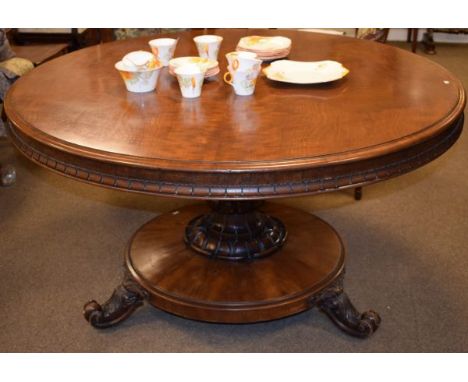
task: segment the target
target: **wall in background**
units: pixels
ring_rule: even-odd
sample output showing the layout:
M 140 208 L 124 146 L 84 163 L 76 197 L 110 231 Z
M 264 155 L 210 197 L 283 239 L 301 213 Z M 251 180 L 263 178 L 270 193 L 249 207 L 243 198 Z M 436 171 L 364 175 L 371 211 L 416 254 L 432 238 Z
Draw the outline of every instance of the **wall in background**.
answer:
M 464 43 L 468 43 L 468 35 L 459 35 L 453 34 L 435 33 L 434 38 L 435 42 L 443 42 Z M 64 28 L 19 28 L 18 30 L 22 32 L 49 33 L 69 33 L 72 29 Z M 391 41 L 406 41 L 407 35 L 407 28 L 391 28 L 388 38 Z M 348 36 L 354 36 L 355 32 L 355 28 L 321 28 L 319 29 L 342 31 Z M 419 33 L 418 40 L 421 41 L 424 33 L 427 30 L 424 28 L 420 28 Z M 79 28 L 79 34 L 87 28 Z
M 458 34 L 435 33 L 434 38 L 435 42 L 460 43 L 468 43 L 468 35 Z M 389 33 L 388 40 L 391 41 L 406 41 L 407 35 L 407 28 L 391 28 Z M 328 30 L 333 30 L 340 31 L 344 32 L 346 36 L 355 36 L 355 28 L 322 28 Z M 421 41 L 423 36 L 426 31 L 426 28 L 419 28 L 418 40 Z

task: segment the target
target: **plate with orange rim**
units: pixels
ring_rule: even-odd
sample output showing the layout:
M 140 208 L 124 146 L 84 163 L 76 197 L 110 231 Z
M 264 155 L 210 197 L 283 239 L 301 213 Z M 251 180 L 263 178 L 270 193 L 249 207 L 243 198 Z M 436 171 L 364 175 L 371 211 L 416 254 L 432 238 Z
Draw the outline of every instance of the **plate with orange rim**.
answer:
M 240 39 L 238 43 L 238 48 L 248 50 L 260 52 L 267 52 L 271 53 L 288 49 L 290 49 L 292 42 L 289 38 L 281 36 L 248 36 Z
M 300 84 L 315 84 L 335 81 L 344 77 L 349 74 L 349 70 L 340 63 L 336 61 L 329 60 L 321 61 L 303 61 L 279 60 L 272 63 L 267 67 L 262 70 L 268 79 L 281 82 Z
M 256 53 L 258 58 L 267 61 L 283 58 L 289 55 L 291 48 L 291 39 L 281 36 L 248 36 L 240 39 L 236 48 L 237 51 L 246 51 Z

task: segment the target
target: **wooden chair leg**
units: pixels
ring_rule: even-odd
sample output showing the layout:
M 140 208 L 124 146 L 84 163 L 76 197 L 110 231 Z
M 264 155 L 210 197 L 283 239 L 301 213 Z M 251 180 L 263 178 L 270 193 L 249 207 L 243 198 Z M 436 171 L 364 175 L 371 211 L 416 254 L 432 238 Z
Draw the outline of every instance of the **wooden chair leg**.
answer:
M 431 55 L 436 54 L 435 43 L 434 44 L 433 33 L 432 28 L 428 28 L 426 33 L 424 34 L 423 38 L 424 52 Z
M 362 187 L 356 187 L 354 190 L 354 197 L 356 201 L 358 201 L 362 199 Z
M 415 53 L 416 53 L 418 41 L 418 33 L 419 29 L 417 28 L 413 28 L 412 31 L 412 52 Z

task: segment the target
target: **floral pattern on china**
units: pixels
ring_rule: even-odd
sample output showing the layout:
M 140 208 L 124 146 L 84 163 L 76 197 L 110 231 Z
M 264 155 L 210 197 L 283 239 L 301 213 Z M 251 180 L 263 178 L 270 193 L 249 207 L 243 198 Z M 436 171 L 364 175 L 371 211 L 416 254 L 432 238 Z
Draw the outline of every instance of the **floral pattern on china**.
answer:
M 133 71 L 140 71 L 151 70 L 160 66 L 160 63 L 153 54 L 145 51 L 135 51 L 127 54 L 122 58 L 122 62 L 126 70 Z
M 153 54 L 145 51 L 134 51 L 124 56 L 121 61 L 116 63 L 115 67 L 119 72 L 123 80 L 128 91 L 135 92 L 147 92 L 155 89 L 161 66 L 160 62 L 156 58 Z
M 289 49 L 291 46 L 291 39 L 281 36 L 248 36 L 240 39 L 237 47 L 245 50 L 262 52 L 263 51 L 268 52 L 277 51 L 285 49 Z
M 164 66 L 168 66 L 169 61 L 173 56 L 179 39 L 165 38 L 158 38 L 149 41 L 149 45 L 153 53 L 161 63 Z
M 272 63 L 267 67 L 262 70 L 268 79 L 276 81 L 299 84 L 310 84 L 331 82 L 345 77 L 350 71 L 341 64 L 342 63 L 330 60 L 312 62 L 308 62 L 285 60 L 280 60 Z
M 205 73 L 205 69 L 200 67 L 196 64 L 186 64 L 179 67 L 175 69 L 175 73 L 177 77 L 182 95 L 185 98 L 196 98 L 200 96 L 203 84 Z
M 237 51 L 244 51 L 256 53 L 258 58 L 264 61 L 274 60 L 287 57 L 291 50 L 291 39 L 281 36 L 248 36 L 240 39 L 236 48 Z

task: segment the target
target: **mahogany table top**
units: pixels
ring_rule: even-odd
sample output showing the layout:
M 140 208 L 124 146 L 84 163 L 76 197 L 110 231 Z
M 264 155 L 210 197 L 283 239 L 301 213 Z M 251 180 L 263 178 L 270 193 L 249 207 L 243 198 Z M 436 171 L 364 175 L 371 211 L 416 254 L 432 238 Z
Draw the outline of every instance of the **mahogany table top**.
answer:
M 432 155 L 426 162 L 445 151 L 456 139 L 461 131 L 465 92 L 459 80 L 448 71 L 434 62 L 401 49 L 373 42 L 346 37 L 288 30 L 261 30 L 219 29 L 214 32 L 224 37 L 218 59 L 221 72 L 215 80 L 205 82 L 200 99 L 188 100 L 182 98 L 175 78 L 164 68 L 160 76 L 156 92 L 141 94 L 128 93 L 113 64 L 130 51 L 148 48 L 149 37 L 113 42 L 76 51 L 44 64 L 16 82 L 8 94 L 5 104 L 6 113 L 12 122 L 13 139 L 20 149 L 41 164 L 67 175 L 107 186 L 160 194 L 202 197 L 228 196 L 239 197 L 279 196 L 330 190 L 322 183 L 332 176 L 351 179 L 347 184 L 336 183 L 332 189 L 367 183 L 395 175 L 366 177 L 371 168 L 376 173 L 398 159 L 394 155 L 404 152 L 403 159 L 427 151 L 458 125 L 447 147 Z M 224 54 L 235 49 L 239 37 L 254 35 L 283 35 L 293 39 L 289 60 L 337 60 L 351 71 L 343 80 L 321 85 L 295 85 L 274 82 L 263 76 L 258 79 L 255 94 L 247 97 L 238 96 L 221 80 L 227 64 Z M 198 55 L 192 39 L 198 32 L 182 32 L 174 56 Z M 307 184 L 299 190 L 260 192 L 259 187 L 273 184 L 277 186 L 293 182 Z M 196 186 L 224 188 L 224 192 L 200 191 Z M 179 191 L 162 192 L 161 185 L 175 184 Z M 116 179 L 95 181 L 91 173 Z M 118 186 L 118 180 L 144 184 Z M 321 183 L 320 190 L 306 186 L 317 182 Z M 87 177 L 78 175 L 80 170 L 88 173 Z M 248 187 L 258 188 L 248 195 Z M 356 173 L 361 178 L 352 180 Z

